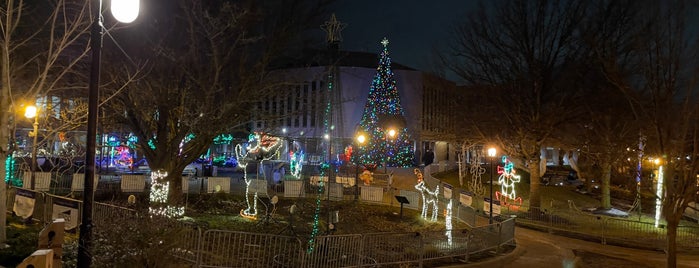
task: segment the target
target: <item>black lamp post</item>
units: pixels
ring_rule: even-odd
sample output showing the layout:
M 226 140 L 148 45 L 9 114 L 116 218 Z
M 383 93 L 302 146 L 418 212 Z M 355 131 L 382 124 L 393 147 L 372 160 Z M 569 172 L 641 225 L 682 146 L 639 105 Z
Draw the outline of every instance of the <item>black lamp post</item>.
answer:
M 35 190 L 35 176 L 37 161 L 37 153 L 38 131 L 38 124 L 39 126 L 38 119 L 39 115 L 38 114 L 38 108 L 32 105 L 26 107 L 25 113 L 25 117 L 34 119 L 33 126 L 33 131 L 29 133 L 29 137 L 33 137 L 32 150 L 30 184 L 31 190 Z
M 490 160 L 490 195 L 489 204 L 489 224 L 493 224 L 493 180 L 494 174 L 493 165 L 494 159 L 496 155 L 496 149 L 492 147 L 488 149 L 488 156 Z
M 91 247 L 93 203 L 94 199 L 94 190 L 95 164 L 97 120 L 98 111 L 99 89 L 102 39 L 103 32 L 101 10 L 102 12 L 102 0 L 95 0 L 96 7 L 92 9 L 94 13 L 91 28 L 90 43 L 90 48 L 92 55 L 89 83 L 87 124 L 86 143 L 86 154 L 82 218 L 79 233 L 78 262 L 76 267 L 90 267 L 92 259 L 90 251 Z M 112 0 L 110 8 L 114 17 L 119 21 L 125 23 L 129 23 L 136 19 L 138 15 L 139 5 L 139 0 Z

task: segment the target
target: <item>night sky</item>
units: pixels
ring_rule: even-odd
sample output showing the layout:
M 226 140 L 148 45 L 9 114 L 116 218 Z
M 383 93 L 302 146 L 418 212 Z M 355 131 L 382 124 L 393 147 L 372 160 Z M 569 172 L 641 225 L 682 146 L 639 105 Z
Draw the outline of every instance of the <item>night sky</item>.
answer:
M 464 15 L 476 9 L 476 1 L 470 0 L 435 0 L 431 1 L 421 0 L 386 1 L 378 0 L 338 0 L 330 10 L 336 14 L 338 20 L 348 25 L 342 32 L 343 42 L 340 49 L 351 51 L 361 51 L 379 53 L 381 48 L 380 43 L 384 36 L 390 40 L 389 49 L 393 61 L 420 70 L 429 71 L 433 48 L 444 47 L 449 37 L 449 30 L 455 22 L 464 21 Z

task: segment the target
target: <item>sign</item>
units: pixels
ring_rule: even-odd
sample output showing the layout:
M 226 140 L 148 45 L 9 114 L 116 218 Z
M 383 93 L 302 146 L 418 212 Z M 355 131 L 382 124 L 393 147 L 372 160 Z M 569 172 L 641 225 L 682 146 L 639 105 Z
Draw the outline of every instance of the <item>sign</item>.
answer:
M 57 198 L 53 199 L 52 215 L 52 219 L 57 219 L 61 218 L 64 219 L 65 225 L 65 230 L 70 230 L 78 227 L 79 203 L 76 201 Z
M 474 193 L 467 191 L 462 191 L 460 194 L 459 202 L 464 206 L 468 206 L 468 207 L 472 206 Z
M 32 191 L 17 188 L 17 190 L 13 207 L 13 212 L 18 216 L 24 219 L 30 218 L 32 216 L 35 204 L 35 199 L 36 193 Z
M 452 198 L 452 192 L 453 186 L 449 184 L 445 183 L 444 184 L 444 198 L 449 200 L 450 199 Z
M 498 200 L 493 200 L 492 205 L 492 215 L 495 216 L 496 216 L 500 215 L 501 211 L 500 201 Z M 490 198 L 486 198 L 488 197 L 484 198 L 484 205 L 483 209 L 487 216 L 491 210 L 490 207 Z

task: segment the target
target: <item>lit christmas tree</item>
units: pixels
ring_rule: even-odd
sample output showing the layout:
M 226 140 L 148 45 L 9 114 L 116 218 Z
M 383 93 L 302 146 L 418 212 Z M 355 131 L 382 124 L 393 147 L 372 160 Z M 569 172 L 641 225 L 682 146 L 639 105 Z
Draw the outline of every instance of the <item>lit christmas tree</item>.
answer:
M 360 129 L 367 138 L 366 144 L 357 148 L 360 163 L 367 165 L 380 165 L 404 167 L 411 166 L 413 157 L 413 147 L 407 129 L 394 76 L 391 67 L 391 61 L 388 51 L 388 41 L 385 37 L 381 43 L 383 47 L 376 73 L 373 80 L 360 124 Z

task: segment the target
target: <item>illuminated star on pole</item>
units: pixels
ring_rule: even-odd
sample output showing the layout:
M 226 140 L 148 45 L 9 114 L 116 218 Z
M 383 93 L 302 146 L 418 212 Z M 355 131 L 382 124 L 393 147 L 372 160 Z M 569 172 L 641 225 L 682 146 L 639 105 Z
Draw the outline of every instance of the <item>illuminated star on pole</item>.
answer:
M 327 41 L 328 43 L 332 43 L 342 41 L 341 31 L 348 25 L 337 20 L 336 15 L 333 13 L 331 16 L 330 20 L 325 22 L 321 27 L 322 29 L 326 31 L 327 35 Z

